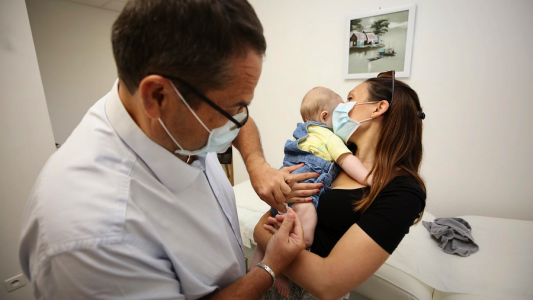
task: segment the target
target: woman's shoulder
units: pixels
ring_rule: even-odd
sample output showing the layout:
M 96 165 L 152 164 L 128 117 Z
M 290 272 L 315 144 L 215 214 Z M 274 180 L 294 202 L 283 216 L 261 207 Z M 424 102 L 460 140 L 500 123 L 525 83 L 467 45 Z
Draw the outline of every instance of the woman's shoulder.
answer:
M 425 194 L 424 190 L 418 181 L 414 177 L 405 175 L 406 176 L 397 176 L 391 180 L 391 182 L 385 186 L 384 190 L 397 191 L 403 191 L 416 193 L 424 196 L 425 199 Z
M 423 210 L 424 206 L 425 208 L 426 193 L 418 181 L 414 177 L 410 176 L 396 176 L 390 183 L 385 186 L 378 196 L 379 199 L 393 201 L 397 201 L 398 197 L 405 201 L 414 202 L 421 205 Z

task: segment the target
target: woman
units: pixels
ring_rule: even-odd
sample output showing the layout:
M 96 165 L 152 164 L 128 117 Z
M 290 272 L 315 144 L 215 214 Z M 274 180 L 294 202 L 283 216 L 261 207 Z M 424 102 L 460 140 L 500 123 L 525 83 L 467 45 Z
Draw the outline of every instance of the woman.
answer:
M 331 189 L 322 195 L 317 210 L 318 222 L 311 252 L 303 251 L 283 273 L 291 280 L 290 299 L 314 299 L 314 295 L 321 299 L 337 299 L 345 295 L 369 278 L 387 259 L 408 232 L 411 225 L 420 221 L 425 205 L 426 196 L 424 183 L 419 174 L 422 152 L 422 121 L 425 117 L 416 92 L 403 82 L 395 81 L 393 70 L 357 85 L 348 95 L 348 102 L 339 106 L 335 112 L 334 131 L 356 146 L 355 154 L 371 172 L 373 183 L 371 187 L 363 186 L 343 172 L 334 181 Z M 283 217 L 277 216 L 278 220 L 269 217 L 267 212 L 255 228 L 254 237 L 259 246 L 264 248 L 275 231 Z M 272 287 L 263 299 L 284 299 Z

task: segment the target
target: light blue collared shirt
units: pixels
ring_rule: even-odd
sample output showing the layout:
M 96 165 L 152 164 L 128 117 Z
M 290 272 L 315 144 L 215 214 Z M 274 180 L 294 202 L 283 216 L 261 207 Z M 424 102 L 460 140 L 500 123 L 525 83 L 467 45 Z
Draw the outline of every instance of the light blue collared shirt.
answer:
M 36 299 L 196 299 L 228 285 L 245 274 L 245 265 L 234 193 L 214 153 L 189 165 L 185 163 L 147 137 L 133 121 L 118 96 L 118 80 L 111 91 L 91 108 L 66 142 L 48 161 L 37 180 L 26 208 L 21 239 L 20 258 L 24 273 L 31 279 Z

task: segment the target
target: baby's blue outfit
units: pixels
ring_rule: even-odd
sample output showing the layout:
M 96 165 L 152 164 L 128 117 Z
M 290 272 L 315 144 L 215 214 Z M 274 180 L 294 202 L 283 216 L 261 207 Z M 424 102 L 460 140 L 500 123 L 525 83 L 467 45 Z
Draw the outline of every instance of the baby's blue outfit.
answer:
M 322 183 L 324 186 L 319 193 L 311 196 L 315 208 L 317 207 L 319 198 L 326 190 L 330 189 L 333 179 L 337 176 L 340 171 L 340 167 L 334 162 L 329 162 L 321 158 L 314 155 L 308 151 L 304 151 L 298 148 L 298 141 L 308 135 L 307 127 L 310 125 L 316 125 L 330 129 L 326 124 L 321 123 L 314 121 L 309 121 L 305 123 L 298 123 L 297 127 L 293 133 L 294 140 L 287 140 L 285 144 L 284 151 L 285 155 L 282 167 L 297 165 L 301 163 L 305 163 L 305 165 L 291 173 L 294 174 L 310 172 L 315 172 L 320 174 L 318 178 L 311 178 L 301 182 L 310 183 Z M 274 216 L 278 214 L 278 210 L 271 208 L 272 215 Z M 292 206 L 293 202 L 287 205 Z

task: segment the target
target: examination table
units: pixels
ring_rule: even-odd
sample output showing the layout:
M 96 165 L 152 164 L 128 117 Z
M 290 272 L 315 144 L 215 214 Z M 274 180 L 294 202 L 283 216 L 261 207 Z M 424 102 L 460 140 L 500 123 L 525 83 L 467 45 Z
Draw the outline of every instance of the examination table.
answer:
M 365 282 L 353 291 L 370 299 L 395 300 L 409 299 L 430 300 L 469 300 L 492 299 L 533 300 L 533 221 L 527 221 L 476 216 L 458 216 L 470 222 L 473 236 L 480 249 L 477 253 L 464 257 L 444 253 L 421 223 L 410 228 L 410 232 L 382 267 Z M 256 245 L 253 239 L 253 229 L 260 218 L 269 208 L 255 193 L 249 180 L 234 186 L 245 255 L 250 262 Z M 426 211 L 422 220 L 432 222 L 436 217 Z

